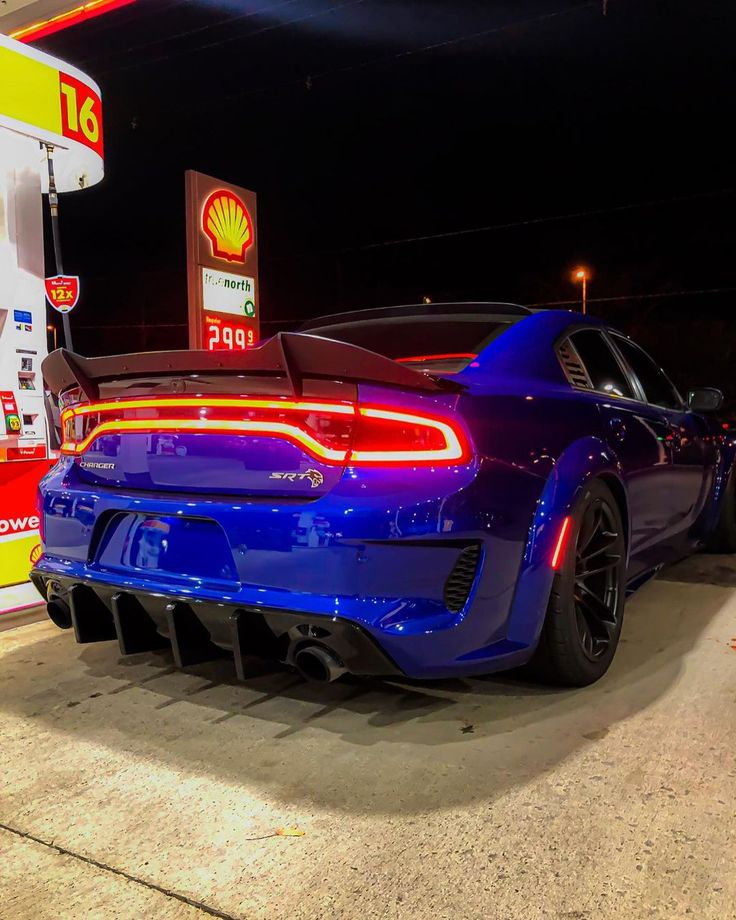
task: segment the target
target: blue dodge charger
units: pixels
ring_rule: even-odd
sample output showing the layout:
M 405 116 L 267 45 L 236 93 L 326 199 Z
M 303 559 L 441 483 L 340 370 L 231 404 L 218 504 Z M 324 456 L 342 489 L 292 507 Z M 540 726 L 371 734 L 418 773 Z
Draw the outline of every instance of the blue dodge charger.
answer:
M 243 679 L 253 656 L 286 662 L 308 679 L 327 681 L 349 674 L 422 679 L 478 674 L 525 665 L 535 675 L 558 684 L 586 685 L 605 674 L 620 638 L 626 596 L 666 564 L 708 545 L 724 552 L 736 551 L 733 449 L 715 417 L 723 396 L 716 389 L 697 388 L 684 400 L 659 366 L 636 343 L 597 320 L 564 311 L 535 312 L 510 304 L 458 303 L 385 308 L 327 316 L 240 353 L 172 351 L 87 359 L 59 349 L 43 362 L 44 378 L 61 404 L 61 459 L 40 484 L 43 554 L 31 574 L 55 624 L 74 630 L 78 642 L 117 639 L 123 655 L 170 645 L 180 667 L 229 651 Z

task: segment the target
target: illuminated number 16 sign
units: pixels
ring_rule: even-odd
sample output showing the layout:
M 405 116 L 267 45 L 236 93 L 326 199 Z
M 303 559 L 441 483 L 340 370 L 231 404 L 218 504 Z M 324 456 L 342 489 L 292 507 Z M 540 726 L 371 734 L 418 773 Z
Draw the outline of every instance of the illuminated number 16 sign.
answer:
M 59 85 L 61 100 L 62 134 L 93 149 L 101 156 L 103 155 L 103 142 L 101 122 L 101 101 L 98 95 L 87 85 L 67 74 L 59 73 Z

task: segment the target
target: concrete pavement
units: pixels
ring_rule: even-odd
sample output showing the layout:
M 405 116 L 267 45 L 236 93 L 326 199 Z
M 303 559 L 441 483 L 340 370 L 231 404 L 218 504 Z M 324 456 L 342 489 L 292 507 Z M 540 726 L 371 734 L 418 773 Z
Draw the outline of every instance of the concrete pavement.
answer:
M 295 675 L 263 669 L 245 685 L 237 684 L 227 660 L 177 673 L 167 655 L 145 654 L 121 660 L 114 642 L 82 647 L 47 622 L 0 633 L 0 918 L 199 918 L 424 918 L 596 920 L 600 918 L 682 918 L 726 920 L 736 915 L 736 563 L 727 557 L 697 557 L 672 570 L 630 600 L 618 658 L 606 678 L 593 687 L 576 691 L 542 689 L 505 676 L 428 685 L 349 681 L 327 686 L 304 685 Z M 304 836 L 279 836 L 282 828 L 297 828 Z

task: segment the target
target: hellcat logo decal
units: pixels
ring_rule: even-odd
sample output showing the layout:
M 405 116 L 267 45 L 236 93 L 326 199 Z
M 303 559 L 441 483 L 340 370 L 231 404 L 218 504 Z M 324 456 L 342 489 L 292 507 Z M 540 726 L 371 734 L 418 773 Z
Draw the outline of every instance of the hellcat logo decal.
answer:
M 306 479 L 310 480 L 312 488 L 317 488 L 323 484 L 324 480 L 324 475 L 319 471 L 314 469 L 310 469 L 304 472 L 272 472 L 269 477 L 271 480 L 282 480 L 290 482 L 297 482 Z
M 323 484 L 324 480 L 322 473 L 317 470 L 311 469 L 306 471 L 305 476 L 309 478 L 311 482 L 312 488 L 316 488 Z

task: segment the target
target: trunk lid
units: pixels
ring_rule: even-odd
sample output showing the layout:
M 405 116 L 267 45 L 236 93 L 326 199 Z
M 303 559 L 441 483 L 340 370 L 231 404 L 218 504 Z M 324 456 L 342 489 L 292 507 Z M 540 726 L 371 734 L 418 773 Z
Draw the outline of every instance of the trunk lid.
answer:
M 281 334 L 258 348 L 236 354 L 204 352 L 168 352 L 86 359 L 62 350 L 52 353 L 42 365 L 47 384 L 61 399 L 64 452 L 74 454 L 75 474 L 85 483 L 154 492 L 315 499 L 328 492 L 341 480 L 356 427 L 359 385 L 377 385 L 400 405 L 421 404 L 423 396 L 456 393 L 463 389 L 453 382 L 435 378 L 359 347 L 314 336 Z

